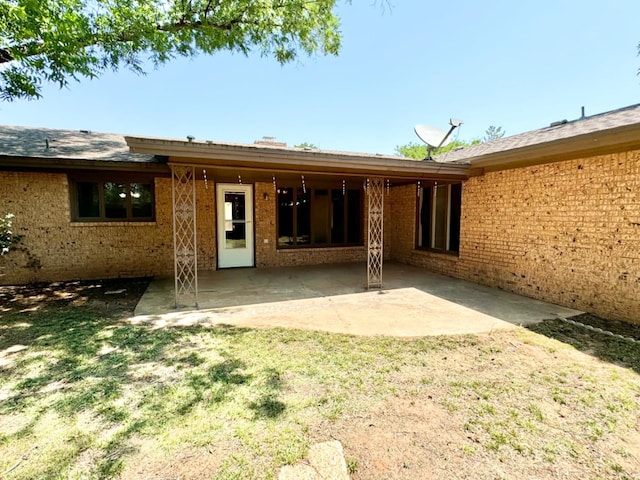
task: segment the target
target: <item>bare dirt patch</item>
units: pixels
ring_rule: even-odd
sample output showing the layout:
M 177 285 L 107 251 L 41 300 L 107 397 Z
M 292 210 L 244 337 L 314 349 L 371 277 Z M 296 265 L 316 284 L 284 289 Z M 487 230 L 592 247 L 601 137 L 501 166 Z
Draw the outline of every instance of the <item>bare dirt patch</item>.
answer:
M 231 446 L 224 447 L 220 445 L 204 447 L 196 447 L 190 446 L 170 452 L 157 451 L 153 442 L 139 440 L 135 443 L 138 450 L 137 454 L 132 457 L 121 474 L 119 478 L 131 480 L 158 480 L 179 479 L 202 480 L 210 479 L 221 467 L 224 460 L 232 451 Z
M 133 278 L 131 279 L 112 279 L 43 283 L 13 286 L 0 286 L 0 313 L 21 313 L 35 312 L 47 308 L 73 306 L 100 309 L 114 318 L 118 318 L 132 314 L 139 300 L 149 285 L 150 278 Z
M 362 413 L 345 416 L 334 422 L 324 424 L 316 433 L 320 436 L 325 429 L 343 443 L 346 457 L 353 467 L 352 479 L 411 479 L 582 478 L 640 479 L 640 389 L 637 382 L 618 390 L 611 386 L 611 377 L 634 378 L 628 369 L 615 367 L 545 338 L 520 332 L 483 336 L 475 347 L 450 350 L 444 355 L 434 355 L 429 366 L 407 366 L 391 379 L 396 394 Z

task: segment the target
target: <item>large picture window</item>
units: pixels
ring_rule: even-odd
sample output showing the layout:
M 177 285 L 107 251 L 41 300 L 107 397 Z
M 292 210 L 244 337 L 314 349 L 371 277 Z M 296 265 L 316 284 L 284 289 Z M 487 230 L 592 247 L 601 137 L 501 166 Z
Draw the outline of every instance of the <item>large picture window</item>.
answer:
M 98 180 L 79 178 L 70 182 L 71 188 L 72 214 L 74 221 L 153 221 L 155 216 L 154 207 L 154 187 L 152 181 L 135 181 Z
M 420 248 L 446 252 L 458 252 L 460 240 L 460 224 L 462 184 L 451 184 L 421 188 L 419 198 L 417 239 L 417 247 Z
M 283 187 L 277 190 L 277 223 L 278 247 L 333 246 L 362 245 L 362 195 L 360 189 L 336 189 Z

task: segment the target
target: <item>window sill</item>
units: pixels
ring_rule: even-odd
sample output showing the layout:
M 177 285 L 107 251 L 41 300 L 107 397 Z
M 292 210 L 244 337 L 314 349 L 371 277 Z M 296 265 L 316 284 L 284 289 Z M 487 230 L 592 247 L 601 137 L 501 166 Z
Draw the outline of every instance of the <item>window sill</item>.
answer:
M 459 254 L 455 252 L 443 252 L 439 251 L 429 250 L 414 249 L 411 253 L 416 255 L 430 258 L 434 258 L 452 261 L 453 262 L 457 262 L 459 259 Z
M 321 246 L 291 247 L 277 247 L 277 252 L 288 252 L 295 253 L 293 252 L 315 251 L 319 250 L 326 251 L 336 250 L 355 249 L 364 249 L 364 245 L 347 245 L 345 246 Z
M 114 222 L 93 222 L 75 221 L 71 221 L 70 225 L 73 227 L 121 227 L 125 226 L 129 227 L 156 226 L 156 222 L 151 221 L 147 222 L 128 221 Z

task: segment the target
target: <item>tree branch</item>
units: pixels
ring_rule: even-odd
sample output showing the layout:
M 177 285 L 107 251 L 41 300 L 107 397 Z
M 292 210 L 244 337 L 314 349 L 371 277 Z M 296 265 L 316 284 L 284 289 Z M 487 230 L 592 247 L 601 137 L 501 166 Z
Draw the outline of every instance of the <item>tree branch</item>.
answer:
M 16 54 L 20 57 L 28 57 L 33 56 L 39 54 L 42 47 L 44 43 L 40 41 L 33 41 L 24 44 L 13 47 L 4 48 L 0 48 L 0 64 L 9 62 L 17 60 Z
M 0 64 L 10 62 L 14 60 L 14 58 L 10 52 L 6 49 L 0 49 Z
M 199 30 L 205 28 L 210 28 L 223 31 L 229 31 L 243 22 L 244 10 L 239 16 L 223 24 L 218 24 L 208 21 L 205 16 L 204 20 L 188 21 L 181 20 L 175 23 L 156 25 L 155 30 L 168 33 L 176 32 L 184 30 Z M 43 53 L 44 42 L 36 42 L 32 42 L 8 48 L 0 48 L 0 64 L 8 63 L 17 60 L 14 52 L 19 53 L 19 56 L 25 58 L 32 57 Z M 88 41 L 79 43 L 78 48 L 84 48 L 102 43 L 102 38 L 98 35 L 92 35 Z M 127 42 L 135 40 L 135 36 L 127 34 L 122 34 L 117 37 L 119 42 Z

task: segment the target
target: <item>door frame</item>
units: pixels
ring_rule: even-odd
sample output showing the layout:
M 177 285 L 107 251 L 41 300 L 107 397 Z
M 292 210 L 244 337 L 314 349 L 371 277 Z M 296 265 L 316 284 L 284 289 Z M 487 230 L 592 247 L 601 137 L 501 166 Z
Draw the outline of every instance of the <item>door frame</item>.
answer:
M 255 267 L 255 257 L 256 253 L 255 242 L 255 209 L 254 184 L 218 183 L 215 189 L 215 204 L 216 220 L 215 224 L 216 240 L 216 269 Z M 240 191 L 245 192 L 245 202 L 250 201 L 250 205 L 245 204 L 245 219 L 247 248 L 251 248 L 250 259 L 245 264 L 237 265 L 221 265 L 222 254 L 224 250 L 222 242 L 224 238 L 224 225 L 225 221 L 224 212 L 220 210 L 224 207 L 224 193 L 228 191 Z

